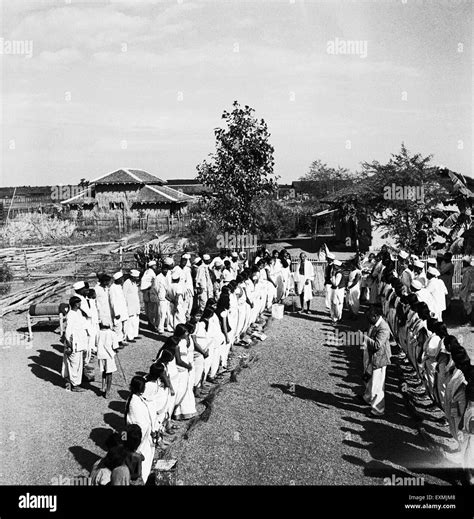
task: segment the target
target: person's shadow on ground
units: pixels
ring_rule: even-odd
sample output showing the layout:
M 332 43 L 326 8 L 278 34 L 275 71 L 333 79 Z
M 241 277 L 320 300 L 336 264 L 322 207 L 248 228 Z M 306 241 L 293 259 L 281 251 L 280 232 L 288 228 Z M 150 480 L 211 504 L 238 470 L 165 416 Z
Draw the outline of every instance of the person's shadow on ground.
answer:
M 37 377 L 59 387 L 64 387 L 64 380 L 60 373 L 61 373 L 62 363 L 62 355 L 59 355 L 52 351 L 46 350 L 37 350 L 37 354 L 27 358 L 34 362 L 29 365 L 33 374 Z M 62 347 L 61 345 L 57 345 L 58 347 Z

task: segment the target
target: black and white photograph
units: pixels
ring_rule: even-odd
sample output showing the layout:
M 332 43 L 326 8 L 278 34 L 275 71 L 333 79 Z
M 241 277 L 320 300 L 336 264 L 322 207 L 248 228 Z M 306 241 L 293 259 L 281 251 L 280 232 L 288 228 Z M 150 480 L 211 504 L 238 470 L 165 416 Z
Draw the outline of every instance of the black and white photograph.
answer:
M 474 517 L 474 317 L 473 0 L 0 0 L 0 518 L 97 516 L 125 514 L 123 498 L 141 504 L 135 514 L 161 511 L 160 499 L 175 513 L 184 505 L 214 514 L 232 511 L 234 502 L 244 513 L 252 488 L 269 489 L 290 503 L 304 486 L 317 511 L 403 516 Z M 92 487 L 133 486 L 125 495 Z M 216 492 L 226 497 L 220 506 L 213 499 Z

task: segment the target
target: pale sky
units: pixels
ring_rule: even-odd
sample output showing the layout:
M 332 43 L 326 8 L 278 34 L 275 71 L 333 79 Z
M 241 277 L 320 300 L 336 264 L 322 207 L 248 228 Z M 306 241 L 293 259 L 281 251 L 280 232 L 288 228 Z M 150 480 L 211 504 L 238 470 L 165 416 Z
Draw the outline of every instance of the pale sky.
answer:
M 222 124 L 221 115 L 235 100 L 255 108 L 257 117 L 266 119 L 275 151 L 275 170 L 283 184 L 298 179 L 315 159 L 357 170 L 361 161 L 385 161 L 405 143 L 410 151 L 434 155 L 433 162 L 472 177 L 472 0 L 381 0 L 377 1 L 255 0 L 251 1 L 195 0 L 97 1 L 3 0 L 1 10 L 0 70 L 2 108 L 1 129 L 2 150 L 0 179 L 3 186 L 77 183 L 81 177 L 91 179 L 123 167 L 139 168 L 166 179 L 196 177 L 196 165 L 215 149 L 214 128 Z M 366 43 L 366 54 L 328 54 L 328 41 L 343 45 L 348 40 Z M 29 58 L 25 41 L 32 44 Z

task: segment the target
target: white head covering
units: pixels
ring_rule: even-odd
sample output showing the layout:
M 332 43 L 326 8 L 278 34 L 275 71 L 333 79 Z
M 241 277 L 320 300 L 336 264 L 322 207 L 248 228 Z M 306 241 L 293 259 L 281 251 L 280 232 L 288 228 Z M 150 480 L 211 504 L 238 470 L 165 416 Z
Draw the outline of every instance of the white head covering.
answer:
M 214 260 L 214 267 L 220 267 L 224 265 L 224 264 L 223 260 L 219 257 L 216 257 Z
M 199 256 L 195 258 L 193 262 L 194 265 L 196 265 L 202 262 L 202 260 Z
M 208 254 L 204 254 L 202 258 L 203 258 L 203 260 L 207 261 L 211 259 L 210 255 Z
M 73 289 L 77 291 L 85 287 L 85 285 L 84 281 L 79 281 L 73 284 Z
M 223 271 L 223 274 L 222 279 L 224 283 L 230 282 L 233 278 L 232 273 L 228 270 L 227 269 Z
M 342 261 L 338 260 L 334 260 L 333 264 L 336 266 L 340 266 L 342 265 Z
M 411 283 L 411 287 L 416 290 L 420 290 L 422 287 L 423 286 L 421 282 L 415 279 Z
M 436 258 L 431 257 L 427 259 L 427 264 L 433 265 L 437 265 Z
M 237 258 L 238 258 L 238 253 L 234 251 L 234 252 L 231 253 L 231 256 Z
M 165 266 L 166 265 L 169 266 L 173 266 L 174 264 L 174 262 L 172 258 L 168 257 L 166 258 L 165 258 L 163 262 Z
M 439 277 L 440 275 L 440 274 L 439 270 L 434 267 L 429 267 L 427 271 L 427 273 L 428 273 L 436 277 Z
M 465 255 L 464 257 L 463 255 L 462 261 L 470 263 L 471 261 L 471 257 L 469 255 Z
M 406 251 L 402 250 L 398 253 L 398 256 L 402 259 L 407 259 L 409 255 Z
M 123 275 L 122 271 L 119 271 L 114 274 L 113 275 L 113 279 L 116 280 L 117 280 L 123 277 Z
M 154 260 L 153 260 L 149 262 L 148 265 L 150 267 L 156 265 L 156 261 Z
M 421 260 L 417 260 L 413 263 L 414 267 L 421 268 L 425 267 L 424 266 L 423 262 L 419 261 Z
M 188 253 L 186 253 L 182 255 L 182 258 L 185 259 L 189 260 L 191 257 L 192 256 Z
M 133 277 L 138 277 L 140 276 L 140 272 L 138 270 L 134 269 L 133 269 L 130 271 L 130 275 Z
M 415 261 L 419 260 L 419 257 L 417 255 L 413 254 L 410 255 L 413 261 Z
M 333 259 L 333 260 L 335 259 L 335 255 L 333 253 L 329 252 L 328 252 L 326 256 L 328 260 L 329 259 Z

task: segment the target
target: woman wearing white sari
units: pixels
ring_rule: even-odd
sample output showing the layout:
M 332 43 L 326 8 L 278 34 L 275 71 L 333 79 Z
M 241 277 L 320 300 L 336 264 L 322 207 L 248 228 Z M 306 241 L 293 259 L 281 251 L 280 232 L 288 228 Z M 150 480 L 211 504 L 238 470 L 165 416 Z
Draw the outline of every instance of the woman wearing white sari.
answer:
M 212 345 L 213 344 L 212 360 L 209 374 L 207 380 L 212 383 L 215 382 L 215 378 L 219 370 L 222 352 L 225 341 L 225 337 L 222 331 L 219 319 L 215 312 L 216 306 L 214 304 L 207 309 L 211 310 L 212 314 L 209 318 L 208 334 Z
M 177 365 L 180 376 L 178 382 L 176 404 L 174 411 L 174 418 L 177 420 L 186 420 L 196 416 L 195 396 L 193 391 L 194 385 L 194 371 L 193 367 L 194 353 L 194 343 L 190 338 L 188 328 L 182 324 L 178 324 L 174 333 L 181 339 L 178 345 L 181 362 Z
M 331 281 L 330 296 L 330 310 L 331 318 L 334 325 L 342 318 L 342 314 L 344 298 L 344 291 L 342 271 L 341 266 L 342 266 L 342 262 L 338 260 L 334 260 L 334 266 L 330 280 Z
M 152 364 L 146 379 L 145 391 L 143 396 L 149 405 L 150 409 L 155 420 L 153 429 L 157 431 L 163 431 L 165 422 L 167 417 L 168 401 L 170 397 L 170 382 L 167 376 L 166 366 L 161 362 Z
M 235 292 L 237 299 L 237 305 L 238 317 L 236 331 L 236 336 L 235 341 L 239 343 L 244 327 L 246 314 L 246 310 L 245 306 L 246 302 L 246 294 L 245 290 L 243 286 L 244 280 L 242 274 L 239 274 L 236 279 L 237 283 L 238 283 Z
M 172 429 L 172 428 L 169 422 L 172 416 L 175 406 L 179 374 L 177 367 L 176 354 L 177 347 L 179 340 L 175 336 L 171 336 L 166 341 L 158 354 L 156 361 L 164 364 L 166 368 L 166 374 L 170 382 L 170 394 L 167 405 L 166 413 L 168 425 L 167 430 L 169 433 Z
M 358 316 L 360 305 L 360 294 L 361 274 L 361 270 L 359 269 L 357 260 L 353 260 L 352 267 L 349 276 L 347 290 L 347 302 L 349 310 L 351 314 L 351 318 L 354 318 Z
M 201 317 L 201 320 L 196 324 L 196 328 L 193 335 L 195 347 L 195 351 L 201 351 L 202 353 L 201 358 L 197 359 L 195 354 L 195 379 L 194 384 L 196 392 L 199 392 L 202 387 L 202 383 L 206 379 L 211 367 L 212 359 L 210 348 L 210 340 L 207 331 L 209 324 L 209 317 Z
M 144 378 L 140 376 L 134 376 L 131 381 L 130 388 L 131 394 L 126 405 L 126 421 L 128 425 L 133 424 L 139 425 L 142 432 L 142 440 L 137 450 L 144 456 L 144 460 L 142 464 L 142 478 L 145 484 L 150 474 L 154 455 L 155 447 L 153 438 L 156 410 L 154 406 L 150 406 L 143 396 L 146 382 Z
M 277 302 L 281 302 L 283 300 L 288 296 L 290 288 L 290 279 L 291 271 L 290 267 L 291 261 L 289 253 L 285 249 L 281 249 L 279 257 L 280 267 L 279 274 L 277 278 L 277 293 L 276 298 Z

